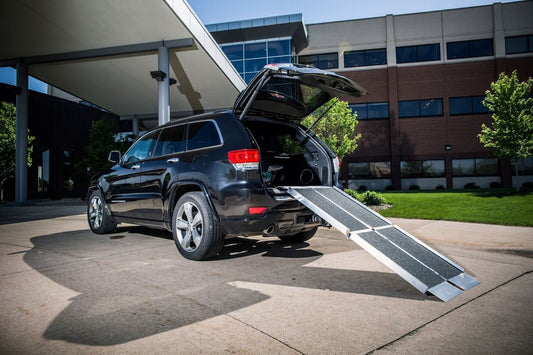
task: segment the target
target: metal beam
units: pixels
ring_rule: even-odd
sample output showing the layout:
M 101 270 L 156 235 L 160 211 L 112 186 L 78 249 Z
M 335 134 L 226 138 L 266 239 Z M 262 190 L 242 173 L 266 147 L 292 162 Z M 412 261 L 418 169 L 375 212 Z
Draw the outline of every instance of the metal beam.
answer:
M 28 149 L 27 145 L 28 141 L 28 68 L 26 64 L 18 63 L 16 67 L 17 69 L 17 86 L 20 90 L 16 97 L 16 139 L 15 184 L 15 200 L 20 203 L 27 200 L 27 161 Z
M 193 38 L 184 38 L 172 40 L 148 42 L 136 44 L 109 47 L 69 52 L 20 58 L 16 58 L 0 60 L 0 66 L 13 66 L 21 62 L 28 65 L 79 60 L 84 60 L 105 57 L 136 54 L 140 53 L 153 52 L 157 51 L 161 47 L 166 47 L 170 49 L 196 49 Z
M 169 87 L 169 49 L 163 46 L 158 48 L 158 70 L 164 72 L 165 74 L 164 78 L 158 82 L 158 125 L 160 126 L 164 124 L 169 122 L 170 118 Z

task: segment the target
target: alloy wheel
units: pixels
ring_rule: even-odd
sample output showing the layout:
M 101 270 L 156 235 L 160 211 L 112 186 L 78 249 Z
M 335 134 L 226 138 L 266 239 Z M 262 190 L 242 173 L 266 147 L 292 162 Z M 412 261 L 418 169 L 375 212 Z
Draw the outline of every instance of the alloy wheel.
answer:
M 197 206 L 190 202 L 186 202 L 179 207 L 176 219 L 176 229 L 179 245 L 188 252 L 192 252 L 196 250 L 202 241 L 203 235 L 203 221 L 202 216 Z

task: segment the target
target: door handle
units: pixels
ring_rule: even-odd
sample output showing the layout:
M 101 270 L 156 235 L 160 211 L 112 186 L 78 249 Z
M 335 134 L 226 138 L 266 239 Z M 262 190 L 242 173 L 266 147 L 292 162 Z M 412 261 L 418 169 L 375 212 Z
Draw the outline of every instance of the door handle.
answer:
M 169 158 L 167 161 L 167 163 L 175 163 L 179 162 L 179 158 Z
M 140 167 L 141 166 L 137 164 L 135 165 L 134 165 L 130 168 L 133 169 L 139 169 Z

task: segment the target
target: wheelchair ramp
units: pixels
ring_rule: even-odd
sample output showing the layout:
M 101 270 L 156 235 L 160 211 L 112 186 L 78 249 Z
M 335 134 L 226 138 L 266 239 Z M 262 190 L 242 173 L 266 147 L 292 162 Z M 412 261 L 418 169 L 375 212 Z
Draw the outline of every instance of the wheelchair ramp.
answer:
M 336 187 L 314 186 L 312 187 L 288 187 L 288 193 L 344 234 L 395 272 L 420 291 L 424 293 L 429 293 L 446 302 L 460 295 L 463 290 L 467 290 L 479 284 L 477 280 L 465 273 L 464 269 L 398 227 L 393 225 L 389 221 Z

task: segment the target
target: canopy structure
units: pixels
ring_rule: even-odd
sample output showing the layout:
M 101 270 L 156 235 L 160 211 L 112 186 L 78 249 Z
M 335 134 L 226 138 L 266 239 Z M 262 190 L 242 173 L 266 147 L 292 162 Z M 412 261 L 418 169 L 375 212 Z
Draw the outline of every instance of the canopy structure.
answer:
M 159 125 L 165 123 L 173 116 L 231 107 L 239 92 L 245 88 L 245 84 L 204 26 L 184 0 L 20 0 L 0 2 L 0 29 L 2 46 L 0 46 L 0 66 L 17 66 L 17 84 L 19 92 L 17 96 L 17 154 L 16 201 L 26 200 L 26 184 L 24 160 L 26 153 L 27 108 L 27 78 L 28 74 L 115 114 L 133 119 L 135 128 L 139 119 L 158 118 Z

